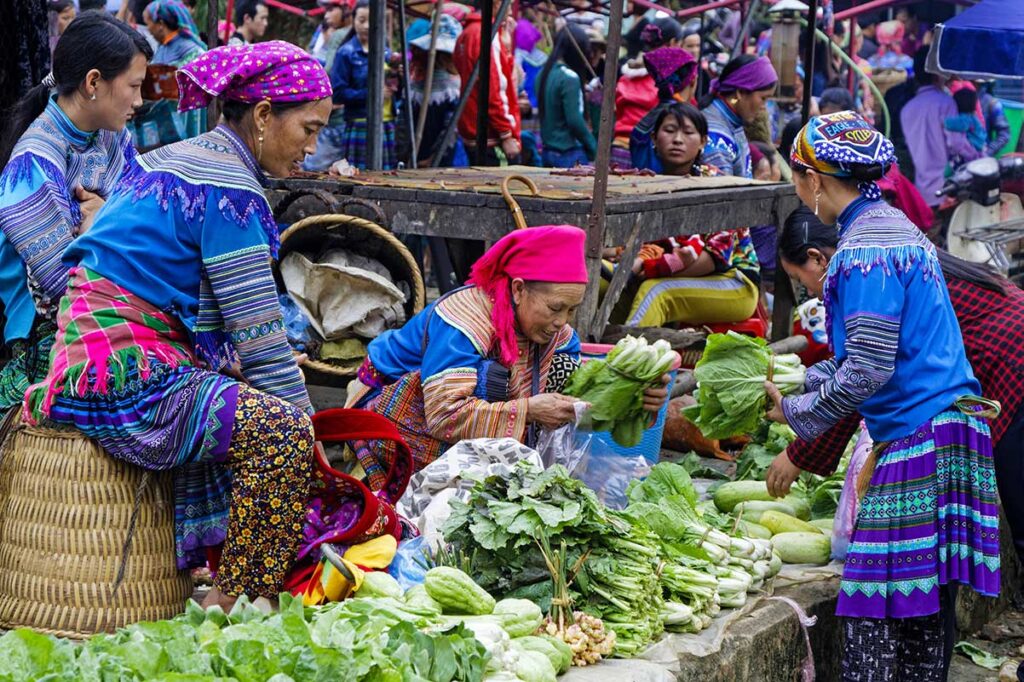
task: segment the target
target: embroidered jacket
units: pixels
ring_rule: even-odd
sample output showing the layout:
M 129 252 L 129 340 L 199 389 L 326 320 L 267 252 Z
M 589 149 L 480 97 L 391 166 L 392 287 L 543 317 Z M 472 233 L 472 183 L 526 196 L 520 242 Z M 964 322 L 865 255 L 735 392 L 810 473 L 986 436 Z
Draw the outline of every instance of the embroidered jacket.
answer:
M 960 331 L 939 267 L 934 247 L 903 213 L 880 202 L 872 202 L 862 197 L 851 204 L 839 217 L 840 238 L 838 248 L 829 265 L 825 289 L 825 303 L 834 358 L 812 366 L 808 372 L 805 395 L 788 397 L 782 402 L 788 422 L 802 440 L 812 440 L 846 416 L 859 409 L 875 441 L 892 441 L 906 436 L 966 395 L 980 395 L 981 389 L 967 360 Z
M 67 268 L 61 263 L 61 255 L 70 244 L 81 221 L 81 212 L 74 188 L 78 185 L 106 199 L 125 170 L 136 156 L 127 131 L 86 133 L 78 129 L 58 106 L 55 99 L 51 99 L 43 112 L 30 126 L 15 145 L 10 160 L 0 176 L 0 292 L 7 320 L 3 335 L 7 342 L 28 337 L 37 312 L 44 318 L 52 320 L 56 314 L 57 303 L 67 288 Z
M 96 218 L 95 225 L 64 254 L 66 267 L 81 266 L 98 273 L 179 319 L 192 334 L 198 358 L 215 371 L 236 361 L 249 384 L 310 412 L 311 408 L 305 386 L 288 346 L 270 263 L 279 243 L 277 229 L 263 190 L 264 175 L 244 143 L 223 125 L 213 131 L 142 155 Z
M 702 162 L 716 167 L 726 175 L 748 178 L 753 178 L 750 147 L 741 118 L 720 98 L 716 98 L 703 110 L 708 124 L 708 140 L 705 147 Z

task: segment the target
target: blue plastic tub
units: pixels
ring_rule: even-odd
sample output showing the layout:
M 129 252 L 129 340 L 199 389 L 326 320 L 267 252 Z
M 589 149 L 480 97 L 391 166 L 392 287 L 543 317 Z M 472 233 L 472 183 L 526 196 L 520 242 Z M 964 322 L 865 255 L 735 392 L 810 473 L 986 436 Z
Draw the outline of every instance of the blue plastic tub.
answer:
M 615 442 L 610 432 L 594 432 L 594 436 L 606 444 L 614 451 L 624 457 L 630 458 L 643 457 L 653 465 L 657 463 L 659 459 L 662 438 L 667 414 L 668 399 L 658 413 L 655 423 L 645 431 L 640 443 L 630 448 L 624 447 Z M 670 374 L 670 381 L 668 385 L 669 395 L 676 378 L 677 371 L 673 370 Z

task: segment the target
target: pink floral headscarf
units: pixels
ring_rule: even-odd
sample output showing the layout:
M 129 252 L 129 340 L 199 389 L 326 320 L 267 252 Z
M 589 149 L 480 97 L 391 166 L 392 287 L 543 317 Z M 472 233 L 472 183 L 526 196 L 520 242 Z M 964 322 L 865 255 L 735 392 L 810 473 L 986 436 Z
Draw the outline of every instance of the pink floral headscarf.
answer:
M 209 51 L 180 68 L 176 75 L 179 88 L 179 111 L 183 112 L 207 106 L 216 97 L 247 103 L 254 103 L 264 100 L 275 102 L 299 102 L 314 101 L 331 97 L 332 90 L 329 78 L 321 64 L 304 50 L 283 41 L 270 41 L 251 45 L 220 47 Z

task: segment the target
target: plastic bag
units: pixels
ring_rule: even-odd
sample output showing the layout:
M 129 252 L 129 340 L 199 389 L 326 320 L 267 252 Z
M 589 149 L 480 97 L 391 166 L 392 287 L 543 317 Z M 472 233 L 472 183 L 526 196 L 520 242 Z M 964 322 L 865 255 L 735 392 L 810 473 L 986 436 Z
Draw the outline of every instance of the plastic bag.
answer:
M 537 448 L 546 469 L 557 464 L 564 466 L 574 478 L 581 481 L 594 491 L 603 504 L 612 509 L 623 509 L 628 503 L 626 489 L 632 480 L 645 477 L 650 471 L 652 465 L 642 456 L 624 456 L 592 432 L 583 430 L 577 427 L 588 407 L 587 403 L 577 402 L 575 406 L 576 412 L 576 424 L 568 424 L 553 430 L 543 430 L 538 439 Z
M 848 547 L 856 521 L 859 503 L 856 488 L 856 482 L 866 462 L 874 444 L 865 426 L 862 421 L 860 435 L 851 454 L 843 487 L 839 500 L 833 526 L 832 549 L 832 558 L 839 561 L 844 561 L 847 553 Z
M 387 572 L 397 580 L 403 591 L 407 591 L 413 587 L 423 583 L 426 572 L 425 562 L 429 547 L 425 536 L 421 535 L 400 543 L 395 556 L 390 565 Z

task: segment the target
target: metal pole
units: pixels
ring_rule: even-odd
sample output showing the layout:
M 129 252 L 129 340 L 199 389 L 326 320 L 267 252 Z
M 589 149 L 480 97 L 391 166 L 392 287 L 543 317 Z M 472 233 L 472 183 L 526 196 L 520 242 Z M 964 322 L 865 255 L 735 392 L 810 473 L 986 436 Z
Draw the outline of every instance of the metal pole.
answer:
M 753 0 L 750 4 L 745 15 L 736 43 L 733 48 L 730 55 L 730 60 L 743 53 L 751 27 L 754 15 L 760 3 L 760 0 Z
M 480 71 L 477 95 L 477 111 L 476 158 L 474 162 L 479 165 L 486 165 L 488 142 L 489 96 L 492 59 L 492 46 L 497 22 L 494 21 L 492 0 L 484 0 L 481 9 L 481 35 L 480 52 L 477 63 L 480 67 Z
M 856 56 L 854 52 L 855 20 L 851 18 L 848 23 L 848 55 L 852 62 Z M 852 94 L 854 93 L 855 73 L 853 68 L 848 68 L 848 89 Z
M 680 19 L 701 14 L 706 11 L 739 4 L 737 0 L 719 0 L 690 8 L 679 10 L 676 14 L 676 18 Z M 642 0 L 633 0 L 641 2 L 643 4 Z
M 479 59 L 470 74 L 469 78 L 462 88 L 462 95 L 456 110 L 443 135 L 440 144 L 433 154 L 431 167 L 438 167 L 443 156 L 453 143 L 458 123 L 468 103 L 469 96 L 479 77 L 481 69 L 481 63 Z M 500 25 L 511 4 L 511 0 L 503 0 L 499 9 L 497 26 Z M 492 30 L 492 40 L 496 35 L 498 30 Z
M 386 0 L 370 0 L 369 53 L 367 112 L 366 163 L 367 170 L 381 170 L 383 165 L 383 134 L 384 76 L 386 17 Z
M 835 21 L 841 21 L 850 18 L 854 18 L 862 14 L 876 9 L 891 8 L 895 6 L 906 4 L 910 4 L 914 0 L 872 0 L 872 1 L 835 13 L 834 18 Z
M 805 72 L 802 108 L 802 124 L 806 125 L 809 119 L 812 99 L 812 90 L 814 71 L 815 49 L 817 38 L 815 31 L 818 5 L 818 0 L 809 0 L 808 25 L 806 33 L 806 41 L 804 60 L 804 68 Z
M 218 11 L 218 0 L 208 0 L 207 7 L 207 35 L 209 49 L 213 49 L 217 47 L 218 43 L 217 33 Z M 207 130 L 213 130 L 218 123 L 220 115 L 220 110 L 219 103 L 215 97 L 207 107 Z
M 402 50 L 401 56 L 403 69 L 403 91 L 406 110 L 405 123 L 408 129 L 408 135 L 410 140 L 411 152 L 408 167 L 416 169 L 418 154 L 418 141 L 415 134 L 414 123 L 412 117 L 412 105 L 409 73 L 408 46 L 406 38 L 406 21 L 405 0 L 398 0 L 400 43 Z
M 437 0 L 435 11 L 432 21 L 430 46 L 428 52 L 427 69 L 423 93 L 423 101 L 416 124 L 414 136 L 414 146 L 418 149 L 421 143 L 432 90 L 437 51 L 436 46 L 440 26 L 444 0 Z
M 582 338 L 601 335 L 605 321 L 596 319 L 598 287 L 594 278 L 599 274 L 606 221 L 606 204 L 612 140 L 614 133 L 614 101 L 619 62 L 617 58 L 622 38 L 622 23 L 623 1 L 612 0 L 609 23 L 607 53 L 603 78 L 603 95 L 599 129 L 591 212 L 587 226 L 586 254 L 589 274 L 593 283 L 588 289 L 581 307 L 578 324 Z

